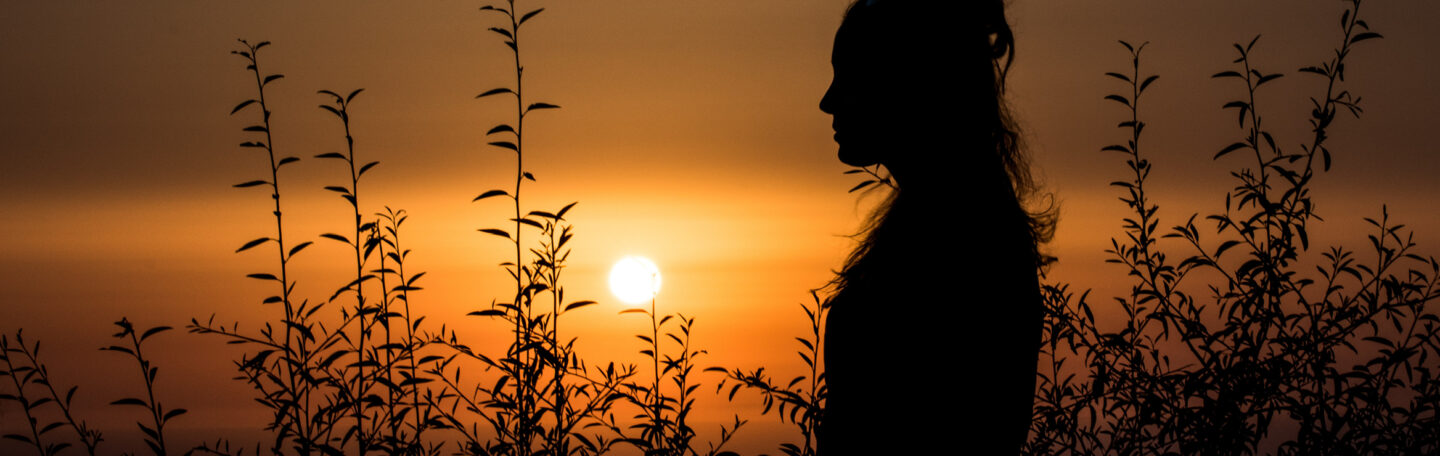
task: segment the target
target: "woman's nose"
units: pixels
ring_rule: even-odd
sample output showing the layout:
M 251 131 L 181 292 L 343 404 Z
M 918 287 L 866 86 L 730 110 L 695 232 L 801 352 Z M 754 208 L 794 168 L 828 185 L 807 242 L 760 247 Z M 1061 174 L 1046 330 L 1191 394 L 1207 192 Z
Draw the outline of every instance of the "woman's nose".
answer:
M 820 101 L 819 107 L 821 111 L 833 115 L 835 114 L 836 94 L 836 84 L 832 81 L 831 85 L 830 85 Z

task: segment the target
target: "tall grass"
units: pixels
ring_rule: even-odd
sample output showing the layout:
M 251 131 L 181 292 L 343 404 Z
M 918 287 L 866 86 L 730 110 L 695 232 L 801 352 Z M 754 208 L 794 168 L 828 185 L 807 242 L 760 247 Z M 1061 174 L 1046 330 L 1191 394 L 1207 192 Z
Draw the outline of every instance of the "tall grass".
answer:
M 786 442 L 780 444 L 780 451 L 789 456 L 817 456 L 819 430 L 824 417 L 824 409 L 828 391 L 822 366 L 824 339 L 823 334 L 826 318 L 829 312 L 829 301 L 820 299 L 817 290 L 811 290 L 812 304 L 802 304 L 801 308 L 807 316 L 810 332 L 806 337 L 795 337 L 803 348 L 795 353 L 803 362 L 810 372 L 792 378 L 783 385 L 776 383 L 762 367 L 747 371 L 740 368 L 712 367 L 705 370 L 722 373 L 725 377 L 717 385 L 717 393 L 729 386 L 728 399 L 733 401 L 740 389 L 753 390 L 762 396 L 762 414 L 768 414 L 773 410 L 782 422 L 787 422 L 796 427 L 802 439 L 800 443 Z M 851 193 L 873 184 L 891 185 L 889 179 L 881 177 L 868 168 L 861 168 L 873 178 L 851 189 Z M 859 170 L 846 172 L 853 175 Z
M 556 211 L 524 210 L 522 195 L 526 181 L 535 182 L 536 177 L 526 169 L 525 120 L 543 110 L 559 109 L 558 105 L 530 100 L 525 93 L 521 48 L 523 27 L 543 13 L 543 7 L 520 13 L 514 0 L 502 4 L 486 5 L 480 11 L 501 17 L 501 25 L 488 28 L 511 50 L 515 85 L 491 89 L 476 96 L 477 100 L 498 96 L 513 100 L 513 123 L 496 124 L 486 132 L 491 147 L 512 153 L 515 159 L 514 186 L 509 189 L 490 189 L 478 195 L 472 201 L 501 198 L 511 202 L 513 229 L 482 228 L 477 231 L 505 239 L 513 247 L 514 259 L 500 264 L 515 283 L 514 293 L 507 302 L 492 301 L 489 307 L 468 313 L 473 316 L 500 320 L 512 329 L 510 342 L 504 353 L 493 357 L 461 343 L 453 331 L 433 341 L 453 348 L 452 354 L 428 372 L 441 380 L 442 390 L 435 405 L 445 422 L 462 433 L 462 450 L 470 454 L 557 455 L 605 453 L 618 440 L 605 433 L 586 433 L 588 428 L 609 429 L 610 410 L 623 396 L 619 387 L 635 368 L 610 364 L 603 369 L 588 364 L 574 351 L 574 339 L 561 335 L 561 319 L 566 313 L 595 304 L 592 300 L 567 301 L 561 277 L 569 259 L 573 228 L 565 217 L 576 203 L 570 203 Z M 497 375 L 492 382 L 467 384 L 461 374 L 458 359 L 476 361 Z M 472 418 L 477 417 L 487 423 L 494 440 L 486 440 Z M 536 233 L 536 239 L 527 245 L 526 231 Z
M 376 380 L 386 387 L 385 422 L 389 427 L 389 434 L 385 436 L 387 448 L 396 454 L 435 453 L 441 449 L 433 445 L 427 447 L 422 435 L 428 430 L 442 426 L 437 422 L 433 407 L 421 399 L 422 386 L 433 381 L 420 370 L 420 366 L 430 360 L 439 360 L 435 355 L 417 360 L 418 351 L 426 345 L 420 332 L 425 316 L 418 316 L 412 311 L 410 293 L 423 289 L 416 285 L 425 272 L 408 274 L 404 265 L 412 251 L 402 246 L 401 227 L 408 218 L 405 211 L 386 207 L 385 212 L 376 214 L 379 218 L 373 238 L 378 240 L 380 249 L 379 269 L 375 270 L 383 293 L 380 311 L 376 319 L 383 328 L 385 336 L 382 365 L 388 367 L 383 378 Z M 397 324 L 401 326 L 400 331 L 393 328 Z
M 373 235 L 377 223 L 362 219 L 359 198 L 359 182 L 364 173 L 379 163 L 371 162 L 357 168 L 355 158 L 355 142 L 351 132 L 349 106 L 364 89 L 356 89 L 343 97 L 335 92 L 323 89 L 319 93 L 333 99 L 327 104 L 321 104 L 320 108 L 336 116 L 343 125 L 346 148 L 345 153 L 329 152 L 317 155 L 316 158 L 343 160 L 348 167 L 349 185 L 327 186 L 326 190 L 338 193 L 351 207 L 353 216 L 352 237 L 334 233 L 325 233 L 320 236 L 346 244 L 354 253 L 354 279 L 338 289 L 328 300 L 332 302 L 348 292 L 355 296 L 354 308 L 342 310 L 342 319 L 348 320 L 352 314 L 355 321 L 354 336 L 342 332 L 349 351 L 354 353 L 356 359 L 344 369 L 354 368 L 354 374 L 344 373 L 346 398 L 355 422 L 353 432 L 359 454 L 366 454 L 371 446 L 374 434 L 366 426 L 366 405 L 375 403 L 366 399 L 376 379 L 374 373 L 380 368 L 375 351 L 367 342 L 371 338 L 374 320 L 381 307 L 367 302 L 365 282 L 379 277 L 364 270 L 366 263 L 380 242 Z M 371 368 L 372 375 L 367 376 L 366 367 Z
M 262 396 L 256 400 L 273 411 L 268 429 L 276 434 L 269 451 L 280 455 L 287 447 L 298 454 L 339 453 L 353 441 L 359 455 L 367 453 L 381 440 L 393 443 L 412 440 L 375 436 L 385 426 L 375 417 L 382 410 L 395 410 L 394 403 L 386 404 L 375 391 L 383 367 L 376 362 L 378 348 L 370 337 L 381 306 L 369 304 L 364 295 L 365 283 L 376 278 L 376 274 L 363 270 L 367 259 L 381 244 L 376 223 L 362 220 L 357 193 L 359 178 L 377 163 L 372 162 L 356 168 L 348 106 L 361 91 L 356 90 L 343 97 L 327 90 L 319 93 L 335 98 L 334 104 L 320 106 L 340 118 L 345 131 L 347 154 L 325 153 L 317 158 L 339 158 L 349 164 L 349 186 L 331 186 L 326 189 L 340 193 L 353 209 L 354 240 L 331 232 L 320 236 L 349 244 L 355 249 L 355 279 L 337 290 L 327 301 L 315 303 L 292 296 L 295 285 L 288 263 L 313 242 L 302 242 L 287 248 L 279 182 L 281 167 L 299 160 L 295 157 L 278 158 L 273 141 L 271 115 L 266 98 L 266 86 L 283 77 L 278 74 L 266 75 L 259 70 L 259 51 L 270 43 L 263 42 L 253 45 L 241 39 L 245 49 L 233 52 L 247 60 L 246 69 L 256 76 L 257 97 L 238 104 L 231 115 L 255 104 L 261 112 L 259 124 L 245 127 L 243 131 L 264 134 L 264 141 L 245 141 L 241 147 L 264 149 L 269 160 L 270 180 L 255 180 L 235 185 L 241 188 L 268 186 L 274 203 L 275 234 L 250 241 L 237 249 L 237 253 L 271 242 L 277 243 L 278 274 L 265 272 L 248 274 L 250 278 L 277 283 L 280 293 L 263 299 L 262 304 L 282 303 L 284 312 L 278 322 L 268 323 L 256 334 L 243 333 L 237 326 L 216 325 L 213 317 L 205 322 L 193 320 L 188 328 L 195 333 L 221 335 L 230 343 L 254 346 L 256 350 L 235 363 L 242 377 Z M 341 310 L 337 322 L 327 325 L 322 310 L 348 292 L 356 294 L 355 307 Z M 218 452 L 217 448 L 205 447 L 205 451 Z M 404 347 L 385 346 L 384 351 Z
M 638 410 L 630 429 L 640 431 L 638 436 L 625 431 L 619 431 L 627 441 L 648 455 L 664 455 L 679 456 L 703 454 L 694 441 L 698 433 L 688 420 L 693 412 L 696 392 L 703 385 L 693 379 L 696 359 L 707 352 L 693 346 L 691 337 L 695 319 L 679 314 L 658 315 L 655 301 L 652 297 L 650 309 L 635 308 L 623 310 L 621 314 L 643 314 L 649 319 L 650 333 L 634 335 L 645 344 L 639 353 L 651 361 L 651 381 L 647 384 L 638 378 L 625 384 L 628 399 Z M 737 416 L 730 426 L 720 425 L 718 441 L 708 443 L 703 453 L 711 456 L 735 454 L 722 449 L 738 429 L 746 423 Z
M 232 343 L 251 345 L 258 350 L 236 362 L 243 378 L 261 394 L 259 401 L 274 413 L 267 429 L 276 433 L 270 453 L 339 454 L 353 446 L 355 454 L 439 454 L 442 444 L 425 441 L 425 431 L 446 427 L 436 416 L 431 392 L 420 386 L 431 382 L 421 366 L 439 361 L 438 355 L 416 359 L 427 343 L 422 318 L 413 312 L 411 294 L 424 273 L 408 274 L 404 266 L 410 252 L 401 245 L 401 227 L 408 217 L 404 211 L 389 208 L 366 219 L 359 196 L 360 180 L 379 163 L 357 161 L 354 134 L 351 128 L 351 105 L 363 90 L 357 89 L 343 95 L 326 89 L 317 92 L 328 99 L 320 108 L 338 118 L 343 129 L 346 151 L 321 153 L 315 157 L 344 162 L 347 182 L 323 188 L 338 194 L 350 207 L 348 234 L 324 233 L 320 237 L 344 243 L 353 253 L 353 278 L 320 303 L 292 298 L 295 283 L 287 267 L 295 255 L 313 243 L 307 241 L 286 249 L 279 186 L 279 169 L 299 159 L 291 157 L 276 160 L 265 88 L 280 75 L 261 76 L 257 52 L 269 42 L 252 45 L 242 40 L 247 49 L 234 52 L 248 60 L 247 70 L 255 74 L 258 96 L 240 103 L 231 114 L 257 104 L 261 111 L 261 124 L 248 127 L 244 131 L 265 133 L 265 140 L 241 143 L 242 147 L 265 149 L 270 161 L 270 179 L 241 183 L 235 187 L 269 186 L 275 205 L 276 234 L 247 242 L 236 253 L 273 241 L 278 245 L 279 273 L 252 273 L 248 277 L 279 283 L 282 292 L 263 300 L 262 304 L 283 303 L 285 312 L 279 322 L 266 324 L 257 334 L 242 333 L 236 325 L 226 326 L 192 319 L 191 332 L 220 335 Z M 228 441 L 201 447 L 201 451 L 228 455 Z M 353 295 L 353 306 L 339 306 L 337 315 L 323 309 Z
M 1130 74 L 1108 73 L 1128 85 L 1127 93 L 1106 96 L 1126 107 L 1129 117 L 1118 125 L 1127 132 L 1127 142 L 1102 149 L 1125 154 L 1129 179 L 1115 183 L 1133 216 L 1123 220 L 1125 237 L 1112 240 L 1109 261 L 1121 265 L 1132 280 L 1131 293 L 1115 300 L 1124 319 L 1116 329 L 1099 322 L 1085 293 L 1077 299 L 1065 285 L 1048 286 L 1046 347 L 1028 454 L 1430 454 L 1440 450 L 1440 424 L 1433 416 L 1440 404 L 1440 384 L 1428 362 L 1440 352 L 1440 315 L 1432 304 L 1440 295 L 1440 261 L 1414 254 L 1412 236 L 1391 220 L 1385 208 L 1372 224 L 1368 259 L 1337 245 L 1313 255 L 1308 237 L 1317 220 L 1311 190 L 1314 181 L 1332 165 L 1329 134 L 1342 112 L 1360 116 L 1360 97 L 1343 88 L 1346 59 L 1359 43 L 1379 38 L 1360 17 L 1361 0 L 1350 0 L 1341 16 L 1339 44 L 1326 62 L 1298 70 L 1323 79 L 1325 91 L 1311 99 L 1310 136 L 1291 149 L 1268 128 L 1255 94 L 1283 76 L 1263 71 L 1253 57 L 1259 37 L 1236 45 L 1235 69 L 1218 72 L 1214 79 L 1240 85 L 1240 97 L 1223 105 L 1238 114 L 1239 140 L 1219 150 L 1214 158 L 1235 163 L 1233 188 L 1225 193 L 1223 210 L 1205 217 L 1218 239 L 1210 240 L 1193 215 L 1159 236 L 1159 206 L 1145 193 L 1151 165 L 1141 141 L 1145 125 L 1140 109 L 1142 94 L 1158 78 L 1140 73 L 1141 47 L 1123 43 L 1133 59 Z
M 140 370 L 145 388 L 145 398 L 127 397 L 113 401 L 111 405 L 123 405 L 136 406 L 144 409 L 148 415 L 149 422 L 137 421 L 137 425 L 144 435 L 144 442 L 156 456 L 165 456 L 169 454 L 164 433 L 165 425 L 173 419 L 188 412 L 184 408 L 167 408 L 157 399 L 155 386 L 159 368 L 151 364 L 150 360 L 145 357 L 143 350 L 143 341 L 173 328 L 166 326 L 158 326 L 139 331 L 126 319 L 122 319 L 116 323 L 121 331 L 113 335 L 116 339 L 129 340 L 129 345 L 113 345 L 102 349 L 126 354 L 135 360 Z
M 30 434 L 6 434 L 2 438 L 17 441 L 33 446 L 40 455 L 45 456 L 57 454 L 73 445 L 68 440 L 47 440 L 47 434 L 67 427 L 74 432 L 88 455 L 96 455 L 96 448 L 103 439 L 100 431 L 90 427 L 83 421 L 75 418 L 73 401 L 79 386 L 71 386 L 63 396 L 59 394 L 46 366 L 40 359 L 40 342 L 27 343 L 21 330 L 16 330 L 13 346 L 9 335 L 0 335 L 0 363 L 4 363 L 4 370 L 0 372 L 0 376 L 6 377 L 14 387 L 15 394 L 0 394 L 0 401 L 13 401 L 20 405 Z M 42 408 L 58 409 L 60 417 L 51 422 L 39 416 Z M 43 390 L 37 395 L 32 392 L 38 387 Z
M 262 304 L 282 304 L 283 312 L 278 322 L 265 324 L 258 334 L 240 333 L 237 323 L 228 327 L 215 324 L 213 315 L 208 321 L 191 320 L 190 332 L 223 336 L 231 343 L 253 345 L 259 350 L 235 362 L 243 377 L 262 396 L 257 400 L 272 411 L 273 417 L 267 429 L 276 433 L 270 451 L 278 453 L 292 443 L 297 453 L 308 454 L 326 446 L 335 426 L 334 404 L 318 404 L 326 397 L 322 390 L 330 380 L 325 371 L 333 361 L 317 358 L 337 341 L 334 337 L 321 337 L 315 315 L 324 305 L 303 300 L 297 303 L 292 294 L 295 286 L 288 267 L 293 257 L 312 244 L 309 240 L 287 248 L 279 177 L 282 166 L 299 161 L 297 157 L 279 157 L 273 140 L 272 115 L 266 95 L 266 86 L 284 77 L 280 74 L 266 74 L 260 70 L 260 50 L 270 45 L 268 40 L 253 44 L 240 39 L 243 49 L 231 52 L 247 60 L 246 69 L 254 75 L 257 95 L 238 104 L 230 114 L 236 114 L 254 105 L 260 112 L 259 124 L 244 127 L 244 131 L 263 135 L 263 140 L 244 141 L 240 147 L 264 150 L 268 162 L 269 178 L 235 184 L 237 188 L 268 187 L 274 204 L 275 231 L 273 235 L 254 239 L 237 249 L 236 254 L 270 242 L 275 242 L 278 262 L 277 274 L 265 272 L 248 274 L 250 278 L 273 282 L 279 287 L 278 293 L 263 299 Z

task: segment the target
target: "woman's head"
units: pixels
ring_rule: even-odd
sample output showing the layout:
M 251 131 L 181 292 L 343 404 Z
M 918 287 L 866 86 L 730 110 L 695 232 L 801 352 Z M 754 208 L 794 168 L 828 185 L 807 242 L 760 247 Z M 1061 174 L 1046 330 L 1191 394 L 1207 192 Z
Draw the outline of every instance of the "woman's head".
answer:
M 893 217 L 900 207 L 936 209 L 935 205 L 958 205 L 961 198 L 984 206 L 988 224 L 1026 232 L 1030 246 L 1028 253 L 1040 266 L 1049 260 L 1039 252 L 1039 245 L 1050 239 L 1055 219 L 1053 206 L 1031 212 L 1024 208 L 1037 192 L 1020 142 L 1003 100 L 1005 78 L 1014 56 L 1014 39 L 1004 13 L 1004 0 L 860 0 L 850 7 L 837 34 L 832 57 L 835 78 L 821 101 L 820 109 L 832 115 L 840 161 L 853 166 L 884 165 L 898 183 L 898 190 L 877 211 L 835 283 L 842 287 L 855 275 L 863 275 L 862 261 L 883 243 L 881 238 L 912 236 L 905 217 Z
M 1010 30 L 1004 16 L 1002 1 L 861 0 L 850 7 L 836 37 L 832 60 L 835 78 L 821 101 L 821 109 L 833 115 L 840 160 L 855 167 L 883 163 L 893 172 L 903 173 L 908 166 L 929 166 L 926 155 L 933 154 L 937 140 L 968 151 L 993 140 L 995 135 L 1009 134 L 1000 100 L 1001 87 L 1014 49 Z M 931 156 L 931 160 L 954 157 Z

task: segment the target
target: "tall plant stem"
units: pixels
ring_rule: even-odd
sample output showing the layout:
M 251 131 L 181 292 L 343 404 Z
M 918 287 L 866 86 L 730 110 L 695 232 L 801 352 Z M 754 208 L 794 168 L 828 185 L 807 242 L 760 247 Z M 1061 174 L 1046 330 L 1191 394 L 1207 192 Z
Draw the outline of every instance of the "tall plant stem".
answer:
M 83 423 L 76 420 L 73 415 L 71 400 L 76 387 L 72 387 L 69 393 L 63 397 L 58 394 L 45 366 L 39 361 L 39 346 L 37 342 L 33 349 L 26 344 L 17 331 L 17 342 L 21 353 L 34 368 L 40 383 L 44 385 L 54 403 L 58 405 L 67 424 L 77 433 L 88 454 L 94 456 L 96 447 L 101 440 L 100 432 L 90 429 Z M 13 367 L 7 370 L 13 372 Z M 0 350 L 5 350 L 3 346 Z
M 652 450 L 663 450 L 664 440 L 664 426 L 661 419 L 663 397 L 660 393 L 661 384 L 660 380 L 661 374 L 659 363 L 660 352 L 659 348 L 658 327 L 656 300 L 652 295 L 650 316 L 652 324 L 652 333 L 651 340 L 652 344 L 653 382 L 651 394 L 653 402 L 652 422 L 656 424 L 653 437 Z
M 390 227 L 382 227 L 380 221 L 395 213 L 387 207 L 389 214 L 376 212 L 377 218 L 372 225 L 372 240 L 380 250 L 378 270 L 374 270 L 378 275 L 382 296 L 375 321 L 381 324 L 385 333 L 384 370 L 387 398 L 385 405 L 385 423 L 389 423 L 390 441 L 404 447 L 392 447 L 391 451 L 411 452 L 420 447 L 419 435 L 421 431 L 418 386 L 415 377 L 416 370 L 414 333 L 412 328 L 409 304 L 402 298 L 408 288 L 405 282 L 402 255 L 398 242 L 398 231 L 392 217 Z M 402 439 L 405 409 L 415 413 L 414 434 L 408 439 Z M 391 320 L 398 317 L 403 322 L 405 330 L 403 343 L 396 343 Z M 392 253 L 384 251 L 387 245 L 393 250 L 395 267 L 387 265 L 387 257 Z M 397 299 L 403 304 L 403 313 L 391 313 Z M 387 276 L 395 274 L 398 285 L 390 286 Z M 407 385 L 410 390 L 411 401 L 407 409 L 405 401 Z M 401 369 L 401 382 L 397 384 L 395 378 L 396 369 Z M 396 410 L 399 405 L 402 416 L 397 417 Z M 404 362 L 408 362 L 408 376 L 405 370 Z M 384 229 L 389 229 L 390 237 L 386 236 Z
M 301 383 L 295 366 L 308 361 L 308 349 L 305 338 L 294 336 L 292 327 L 299 324 L 291 297 L 292 288 L 288 279 L 288 263 L 293 253 L 287 253 L 283 227 L 283 219 L 278 179 L 278 170 L 283 163 L 276 158 L 270 119 L 272 113 L 268 108 L 264 90 L 266 83 L 280 77 L 279 75 L 262 76 L 258 62 L 258 50 L 270 43 L 264 42 L 251 45 L 243 39 L 239 41 L 248 48 L 248 52 L 234 52 L 250 60 L 249 68 L 254 76 L 257 86 L 257 102 L 262 112 L 262 124 L 265 141 L 263 145 L 268 155 L 271 174 L 272 199 L 274 204 L 277 252 L 280 262 L 280 297 L 285 311 L 283 353 L 284 361 L 281 374 L 295 403 L 289 408 L 290 424 L 299 428 L 303 454 L 308 454 L 313 430 L 308 415 L 310 400 L 308 388 Z M 282 431 L 276 439 L 285 438 Z
M 366 340 L 370 332 L 370 325 L 366 319 L 367 310 L 364 289 L 365 274 L 364 270 L 366 242 L 362 241 L 362 234 L 365 229 L 358 202 L 358 182 L 360 175 L 355 166 L 354 141 L 349 123 L 348 112 L 348 103 L 361 91 L 357 90 L 344 99 L 334 92 L 323 92 L 334 96 L 339 107 L 338 112 L 327 106 L 326 108 L 340 117 L 344 129 L 347 151 L 346 158 L 352 183 L 347 198 L 353 207 L 353 246 L 355 261 L 355 275 L 354 290 L 356 298 L 355 314 L 358 326 L 357 362 L 356 366 L 357 372 L 352 388 L 353 412 L 356 423 L 356 442 L 358 451 L 361 456 L 367 453 L 368 441 L 365 428 L 363 400 L 367 390 L 365 371 L 367 348 Z
M 515 186 L 513 195 L 515 227 L 514 235 L 516 280 L 515 317 L 515 349 L 528 345 L 530 299 L 524 271 L 523 250 L 523 231 L 521 203 L 521 192 L 525 174 L 524 168 L 523 137 L 525 111 L 523 101 L 523 67 L 521 63 L 519 47 L 519 23 L 515 15 L 515 0 L 507 0 L 508 8 L 507 15 L 511 22 L 510 28 L 515 74 L 515 104 L 517 116 L 515 130 L 516 141 L 515 146 L 516 163 Z M 531 452 L 530 443 L 533 424 L 531 420 L 531 388 L 537 379 L 527 377 L 532 355 L 527 351 L 518 351 L 513 355 L 517 358 L 516 381 L 516 396 L 518 432 L 517 450 L 519 455 L 527 455 Z
M 151 417 L 156 425 L 154 440 L 158 446 L 158 454 L 162 456 L 168 454 L 165 445 L 165 440 L 163 434 L 163 427 L 165 423 L 160 405 L 156 401 L 153 380 L 153 371 L 148 360 L 144 358 L 139 337 L 135 331 L 128 331 L 134 350 L 134 355 L 137 360 L 144 380 Z
M 1330 166 L 1330 156 L 1324 145 L 1328 128 L 1335 116 L 1337 103 L 1343 105 L 1358 113 L 1358 100 L 1340 100 L 1336 98 L 1337 81 L 1343 78 L 1343 63 L 1355 41 L 1357 24 L 1364 24 L 1359 18 L 1362 0 L 1351 0 L 1351 7 L 1342 24 L 1344 30 L 1341 44 L 1326 69 L 1314 72 L 1326 78 L 1326 88 L 1323 104 L 1313 114 L 1312 142 L 1305 149 L 1306 160 L 1297 186 L 1304 186 L 1314 177 L 1314 160 L 1317 153 L 1321 154 L 1324 169 L 1328 170 Z M 1305 305 L 1309 314 L 1311 346 L 1318 355 L 1322 331 L 1320 318 L 1315 314 L 1315 306 Z M 1308 416 L 1301 424 L 1303 430 L 1328 429 L 1329 410 L 1323 410 L 1315 416 Z M 1310 367 L 1315 379 L 1324 378 L 1325 368 L 1334 356 L 1316 356 Z M 1319 405 L 1328 403 L 1329 391 L 1323 382 L 1316 380 L 1314 390 Z M 1292 206 L 1300 203 L 1298 193 L 1294 200 L 1285 202 Z M 1301 433 L 1305 436 L 1314 435 L 1312 431 Z M 1380 239 L 1384 240 L 1382 228 Z
M 48 456 L 47 448 L 42 442 L 37 420 L 32 412 L 34 405 L 24 393 L 24 385 L 17 370 L 8 353 L 0 353 L 0 360 L 4 361 L 6 365 L 5 371 L 15 387 L 17 400 L 21 404 L 32 438 L 32 442 L 41 456 Z M 5 340 L 0 340 L 0 350 L 10 351 Z M 23 341 L 19 342 L 23 345 Z
M 412 290 L 411 282 L 416 279 L 408 279 L 404 267 L 404 260 L 408 252 L 403 248 L 400 238 L 400 226 L 405 219 L 404 210 L 392 211 L 387 207 L 387 214 L 378 214 L 391 224 L 387 229 L 390 235 L 391 246 L 395 262 L 394 271 L 400 284 L 393 288 L 397 291 L 397 297 L 403 304 L 406 342 L 404 355 L 408 359 L 411 378 L 417 373 L 417 364 L 414 354 L 418 344 L 415 335 L 415 325 L 407 292 Z M 411 406 L 418 408 L 414 414 L 414 424 L 416 434 L 412 443 L 419 446 L 422 427 L 422 413 L 419 413 L 420 401 L 418 391 L 419 381 L 410 381 L 409 385 L 411 394 Z M 386 254 L 382 253 L 381 258 L 383 271 Z
M 365 316 L 366 312 L 363 280 L 364 276 L 363 265 L 364 265 L 363 244 L 361 240 L 362 222 L 358 204 L 358 175 L 356 171 L 354 159 L 354 142 L 347 118 L 343 121 L 347 146 L 348 161 L 352 183 L 351 191 L 354 222 L 355 266 L 357 281 L 355 285 L 356 301 L 356 315 L 359 327 L 358 347 L 357 354 L 359 358 L 357 369 L 354 412 L 356 421 L 358 454 L 364 456 L 367 452 L 367 439 L 364 423 L 362 400 L 366 392 L 365 371 L 366 340 L 369 330 Z
M 556 232 L 560 229 L 558 220 L 553 220 L 547 224 L 550 242 L 547 254 L 549 263 L 548 274 L 548 282 L 551 288 L 552 306 L 549 345 L 553 351 L 556 365 L 553 366 L 552 387 L 554 397 L 553 412 L 555 419 L 553 434 L 550 439 L 558 455 L 568 455 L 568 443 L 565 437 L 566 430 L 569 426 L 566 421 L 567 410 L 566 391 L 563 385 L 563 378 L 569 363 L 569 351 L 561 348 L 558 336 L 563 294 L 559 284 L 561 269 L 561 258 L 560 248 L 557 244 Z

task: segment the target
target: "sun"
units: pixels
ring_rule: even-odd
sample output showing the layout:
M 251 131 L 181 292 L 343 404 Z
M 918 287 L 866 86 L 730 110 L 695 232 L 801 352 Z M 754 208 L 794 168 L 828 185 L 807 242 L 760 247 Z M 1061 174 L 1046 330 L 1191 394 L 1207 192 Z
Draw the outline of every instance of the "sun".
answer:
M 611 271 L 609 278 L 609 283 L 612 293 L 623 302 L 634 305 L 650 301 L 660 291 L 661 277 L 658 268 L 655 263 L 643 257 L 635 256 L 627 256 L 616 262 Z

